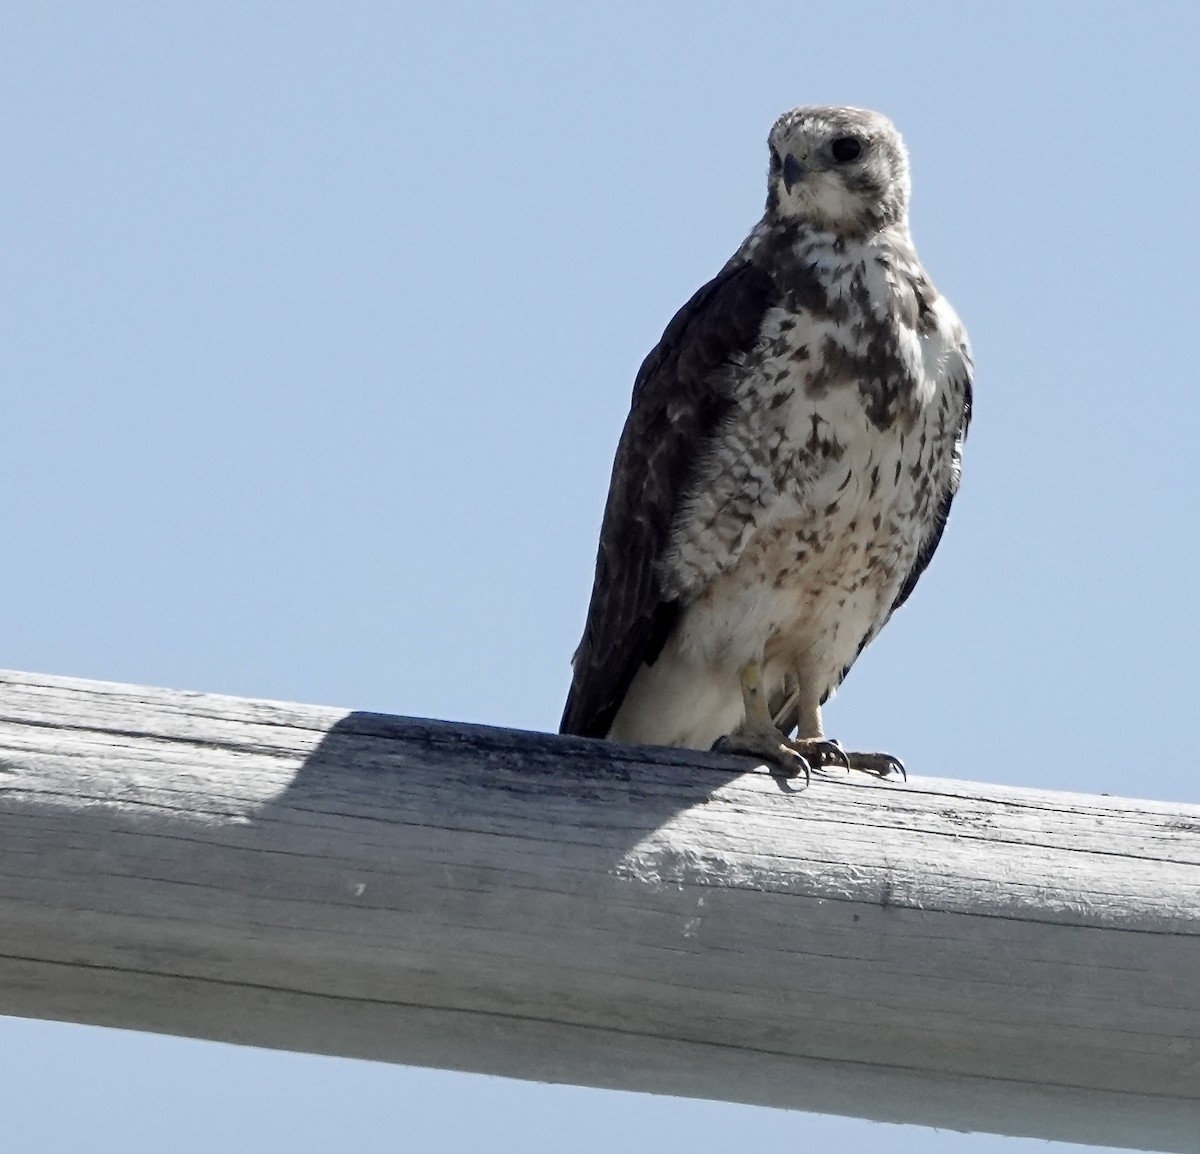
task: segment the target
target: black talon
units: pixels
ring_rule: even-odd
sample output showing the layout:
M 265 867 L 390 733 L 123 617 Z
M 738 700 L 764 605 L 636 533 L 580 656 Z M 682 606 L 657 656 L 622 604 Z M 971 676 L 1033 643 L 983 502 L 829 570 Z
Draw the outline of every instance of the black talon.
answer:
M 825 745 L 829 748 L 833 750 L 841 764 L 847 772 L 851 772 L 852 767 L 850 761 L 849 756 L 836 739 L 825 739 Z
M 897 773 L 906 783 L 908 779 L 906 768 L 901 760 L 892 754 L 855 752 L 848 755 L 850 767 L 859 771 L 871 774 L 885 780 Z
M 785 771 L 785 775 L 789 780 L 798 778 L 802 773 L 804 777 L 806 786 L 811 785 L 812 775 L 812 771 L 809 761 L 802 755 L 792 752 L 799 763 L 794 772 L 789 773 Z

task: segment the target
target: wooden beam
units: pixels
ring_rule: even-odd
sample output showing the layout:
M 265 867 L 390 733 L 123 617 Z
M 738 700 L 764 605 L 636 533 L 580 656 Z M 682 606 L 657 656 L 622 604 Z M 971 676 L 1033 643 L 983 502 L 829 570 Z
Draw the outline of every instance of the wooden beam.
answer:
M 738 759 L 330 709 L 9 673 L 0 675 L 0 1012 L 288 1049 L 1001 1133 L 1169 1151 L 1200 1151 L 1200 807 L 1031 791 L 928 778 L 898 784 L 837 778 L 798 788 Z

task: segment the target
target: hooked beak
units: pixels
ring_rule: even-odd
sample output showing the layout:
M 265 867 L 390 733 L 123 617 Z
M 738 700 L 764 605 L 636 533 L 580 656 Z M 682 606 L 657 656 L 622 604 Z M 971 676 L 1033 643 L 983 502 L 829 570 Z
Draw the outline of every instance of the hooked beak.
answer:
M 785 157 L 782 166 L 782 175 L 786 190 L 790 194 L 797 183 L 803 179 L 806 173 L 806 168 L 790 154 Z

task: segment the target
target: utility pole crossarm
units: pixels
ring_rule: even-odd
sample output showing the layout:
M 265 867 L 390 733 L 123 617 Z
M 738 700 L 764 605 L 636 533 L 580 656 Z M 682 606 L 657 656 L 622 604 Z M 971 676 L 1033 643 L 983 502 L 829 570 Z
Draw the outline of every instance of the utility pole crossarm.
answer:
M 1200 807 L 1026 790 L 923 777 L 902 783 L 816 777 L 810 786 L 784 782 L 743 759 L 330 709 L 0 672 L 0 1013 L 543 1080 L 789 1107 L 875 1119 L 1158 1150 L 1200 1152 Z

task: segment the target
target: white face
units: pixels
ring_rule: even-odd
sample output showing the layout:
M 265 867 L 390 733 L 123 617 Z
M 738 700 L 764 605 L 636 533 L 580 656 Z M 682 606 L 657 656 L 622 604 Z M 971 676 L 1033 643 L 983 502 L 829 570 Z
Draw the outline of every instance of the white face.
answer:
M 768 210 L 780 216 L 805 220 L 840 231 L 864 232 L 903 221 L 907 208 L 909 186 L 907 157 L 900 137 L 889 121 L 879 114 L 859 109 L 808 107 L 785 113 L 771 129 Z

